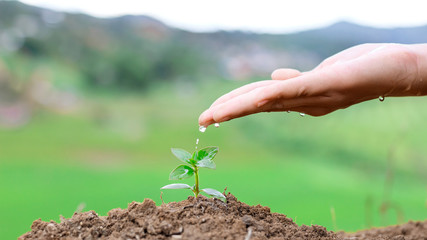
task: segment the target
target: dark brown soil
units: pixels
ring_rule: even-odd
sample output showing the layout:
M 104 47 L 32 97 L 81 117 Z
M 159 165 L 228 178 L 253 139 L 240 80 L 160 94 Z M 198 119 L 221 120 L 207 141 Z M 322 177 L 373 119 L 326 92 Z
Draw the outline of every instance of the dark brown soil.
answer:
M 392 226 L 381 228 L 376 228 L 360 231 L 352 234 L 344 233 L 339 233 L 347 237 L 344 239 L 356 239 L 389 240 L 427 240 L 427 219 L 426 221 L 420 222 L 409 221 L 408 223 L 400 225 Z
M 271 239 L 312 239 L 316 240 L 337 239 L 427 239 L 427 221 L 415 223 L 411 222 L 401 226 L 378 230 L 371 230 L 354 234 L 328 232 L 325 227 L 315 225 L 309 226 L 304 225 L 299 226 L 284 215 L 276 213 L 271 213 L 269 208 L 261 206 L 249 206 L 238 201 L 230 192 L 227 196 L 227 204 L 217 199 L 202 197 L 197 198 L 192 197 L 180 202 L 172 202 L 158 206 L 150 199 L 145 199 L 143 203 L 132 202 L 127 209 L 112 209 L 107 216 L 99 216 L 93 211 L 82 213 L 75 213 L 71 219 L 61 219 L 61 223 L 52 222 L 44 222 L 39 219 L 34 222 L 31 227 L 32 231 L 23 235 L 18 239 L 240 239 L 244 240 Z

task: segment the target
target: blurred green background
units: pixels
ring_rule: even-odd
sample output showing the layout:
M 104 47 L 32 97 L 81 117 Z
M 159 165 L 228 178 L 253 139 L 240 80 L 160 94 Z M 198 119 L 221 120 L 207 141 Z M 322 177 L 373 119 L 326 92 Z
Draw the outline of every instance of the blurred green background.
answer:
M 76 209 L 93 210 L 104 216 L 112 208 L 126 208 L 128 203 L 150 197 L 160 205 L 160 187 L 169 183 L 168 174 L 179 163 L 170 152 L 171 146 L 190 150 L 195 148 L 196 138 L 200 139 L 199 146 L 219 146 L 220 151 L 216 158 L 217 170 L 201 170 L 201 186 L 230 191 L 241 201 L 251 205 L 261 204 L 294 219 L 299 224 L 317 224 L 326 226 L 330 230 L 354 231 L 373 226 L 384 226 L 411 220 L 424 220 L 427 215 L 427 157 L 425 120 L 427 116 L 427 98 L 386 98 L 385 102 L 371 101 L 318 118 L 291 113 L 259 114 L 221 124 L 219 128 L 209 127 L 205 133 L 198 132 L 198 115 L 219 96 L 248 82 L 269 78 L 269 73 L 277 67 L 294 67 L 304 70 L 312 68 L 324 58 L 350 46 L 365 42 L 426 42 L 425 27 L 406 29 L 408 37 L 403 39 L 398 33 L 403 29 L 369 29 L 346 22 L 337 23 L 327 28 L 286 35 L 273 35 L 235 32 L 194 33 L 171 28 L 156 20 L 145 16 L 128 16 L 106 19 L 100 19 L 81 14 L 62 13 L 30 6 L 14 1 L 0 1 L 0 236 L 5 239 L 15 238 L 30 230 L 31 223 L 37 219 L 59 221 L 59 216 L 70 217 Z M 183 190 L 163 190 L 163 198 L 166 202 L 184 200 L 191 192 Z M 351 39 L 345 36 L 351 31 L 362 33 Z

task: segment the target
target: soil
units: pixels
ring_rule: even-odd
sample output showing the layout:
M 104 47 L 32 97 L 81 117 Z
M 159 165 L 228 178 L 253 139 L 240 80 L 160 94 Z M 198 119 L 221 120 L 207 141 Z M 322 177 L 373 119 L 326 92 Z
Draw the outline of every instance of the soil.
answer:
M 391 226 L 383 228 L 376 228 L 365 230 L 350 234 L 348 233 L 340 233 L 344 239 L 364 239 L 387 240 L 427 240 L 427 220 L 423 221 L 424 222 L 418 221 L 419 222 L 410 221 L 407 223 L 401 225 Z
M 180 202 L 173 202 L 156 206 L 155 202 L 150 199 L 146 199 L 141 203 L 133 202 L 129 204 L 127 209 L 112 209 L 107 216 L 99 216 L 93 211 L 81 213 L 76 213 L 69 219 L 61 218 L 61 222 L 57 223 L 53 221 L 45 222 L 39 219 L 33 222 L 30 232 L 22 235 L 19 239 L 122 239 L 235 239 L 249 240 L 272 239 L 311 239 L 315 240 L 338 239 L 387 239 L 398 240 L 427 239 L 427 221 L 421 222 L 410 222 L 404 225 L 396 226 L 380 229 L 373 229 L 352 234 L 338 232 L 327 231 L 325 227 L 316 225 L 308 226 L 304 225 L 299 226 L 283 214 L 271 213 L 270 209 L 259 205 L 255 206 L 250 206 L 237 200 L 232 194 L 227 193 L 227 204 L 217 199 L 201 196 L 197 198 L 192 197 Z

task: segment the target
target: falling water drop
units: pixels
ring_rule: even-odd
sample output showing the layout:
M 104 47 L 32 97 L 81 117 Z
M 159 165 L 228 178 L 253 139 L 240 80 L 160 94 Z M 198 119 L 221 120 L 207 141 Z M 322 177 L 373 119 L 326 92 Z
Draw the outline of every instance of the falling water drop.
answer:
M 195 148 L 197 151 L 199 140 L 199 138 L 196 139 L 196 144 Z
M 299 113 L 301 117 L 304 117 L 305 115 L 305 113 Z
M 383 102 L 385 99 L 385 97 L 383 96 L 379 96 L 379 101 Z
M 219 123 L 215 123 L 214 125 L 217 129 L 220 125 Z
M 200 132 L 204 133 L 206 131 L 206 127 L 204 126 L 200 126 L 199 129 Z

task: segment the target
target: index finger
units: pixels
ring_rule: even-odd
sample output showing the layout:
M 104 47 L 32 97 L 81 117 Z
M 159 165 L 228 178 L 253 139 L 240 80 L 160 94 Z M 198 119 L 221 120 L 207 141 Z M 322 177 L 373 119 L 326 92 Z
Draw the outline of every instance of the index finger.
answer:
M 291 79 L 299 76 L 303 74 L 299 71 L 295 69 L 286 68 L 282 68 L 276 70 L 271 74 L 272 80 L 268 80 L 260 81 L 245 85 L 230 92 L 222 96 L 215 101 L 211 106 L 211 107 L 225 102 L 235 97 L 240 95 L 251 91 L 257 88 L 267 86 L 271 84 L 277 83 L 277 81 L 281 81 Z
M 263 80 L 265 81 L 260 81 L 248 84 L 233 90 L 230 92 L 222 96 L 216 100 L 215 100 L 211 106 L 212 107 L 223 103 L 228 101 L 233 98 L 251 91 L 257 88 L 267 86 L 269 85 L 277 82 L 277 80 Z
M 207 110 L 200 115 L 199 121 L 199 125 L 203 126 L 207 126 L 214 123 L 218 123 L 229 120 L 233 118 L 240 117 L 251 114 L 263 111 L 264 110 L 260 105 L 263 101 L 263 100 L 271 98 L 280 94 L 280 90 L 275 86 L 282 81 L 275 81 L 275 83 L 265 86 L 256 88 L 248 92 L 244 93 L 212 106 Z

